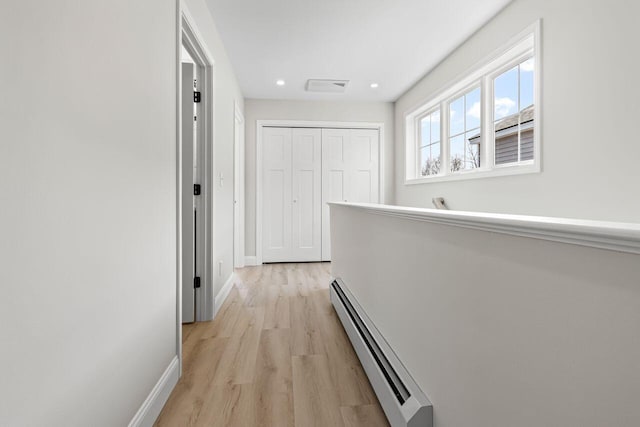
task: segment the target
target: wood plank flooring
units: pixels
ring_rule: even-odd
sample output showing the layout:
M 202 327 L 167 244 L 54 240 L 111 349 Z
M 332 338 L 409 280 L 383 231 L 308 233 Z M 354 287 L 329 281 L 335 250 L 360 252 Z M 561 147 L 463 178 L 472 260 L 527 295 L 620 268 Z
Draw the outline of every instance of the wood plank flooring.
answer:
M 214 321 L 183 325 L 183 375 L 156 422 L 156 426 L 297 427 L 385 427 L 388 423 L 355 353 L 329 300 L 329 263 L 302 263 L 298 264 L 271 264 L 237 270 L 239 278 Z

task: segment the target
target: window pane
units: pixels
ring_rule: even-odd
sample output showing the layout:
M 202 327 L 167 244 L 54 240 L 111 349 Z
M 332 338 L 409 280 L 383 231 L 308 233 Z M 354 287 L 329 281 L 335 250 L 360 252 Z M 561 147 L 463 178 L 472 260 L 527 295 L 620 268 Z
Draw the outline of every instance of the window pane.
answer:
M 421 160 L 420 167 L 422 176 L 437 175 L 440 171 L 440 166 L 441 162 L 440 157 L 440 144 L 437 143 L 430 146 L 424 147 L 420 150 Z
M 466 145 L 465 150 L 465 169 L 474 169 L 480 167 L 481 163 L 480 156 L 480 136 L 479 131 L 474 131 L 470 132 L 467 132 L 465 141 Z
M 531 58 L 520 64 L 519 68 L 520 72 L 520 111 L 521 111 L 534 104 L 534 59 Z
M 421 124 L 420 145 L 421 147 L 430 144 L 430 116 L 427 116 L 421 120 Z
M 453 172 L 465 169 L 464 168 L 465 160 L 465 139 L 464 134 L 451 138 L 450 139 L 450 170 Z
M 437 111 L 431 114 L 431 140 L 432 142 L 436 142 L 440 140 L 440 111 Z
M 451 102 L 450 107 L 450 128 L 449 135 L 455 135 L 464 132 L 464 96 L 463 96 Z
M 520 116 L 521 121 L 520 126 L 520 161 L 532 160 L 534 157 L 534 122 L 533 120 L 534 108 L 532 104 L 522 112 Z
M 476 129 L 480 127 L 481 119 L 481 110 L 480 97 L 481 95 L 480 88 L 476 88 L 465 95 L 466 106 L 466 130 Z
M 518 67 L 516 66 L 497 77 L 494 81 L 494 119 L 498 120 L 518 112 Z
M 494 124 L 495 136 L 495 164 L 500 165 L 533 159 L 534 105 L 534 80 L 535 66 L 533 58 L 529 58 L 521 63 L 516 67 L 495 78 L 494 106 L 496 115 Z
M 519 65 L 520 76 L 520 161 L 532 160 L 534 157 L 533 147 L 534 137 L 534 77 L 535 69 L 534 58 L 530 58 Z
M 430 175 L 428 165 L 430 158 L 430 148 L 431 147 L 427 146 L 420 149 L 420 163 L 421 175 L 423 176 Z
M 437 158 L 439 159 L 440 157 L 440 143 L 436 143 L 431 146 L 431 155 L 434 159 Z

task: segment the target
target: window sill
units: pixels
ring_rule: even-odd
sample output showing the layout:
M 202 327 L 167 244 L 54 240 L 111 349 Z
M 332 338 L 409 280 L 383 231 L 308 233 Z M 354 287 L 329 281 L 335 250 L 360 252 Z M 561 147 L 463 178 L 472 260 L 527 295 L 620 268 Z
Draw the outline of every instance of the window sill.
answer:
M 447 175 L 439 175 L 417 178 L 405 179 L 405 185 L 414 185 L 453 181 L 457 181 L 478 179 L 505 176 L 538 173 L 541 171 L 539 163 L 528 162 L 515 165 L 503 166 L 498 166 L 491 169 L 482 169 L 459 172 Z

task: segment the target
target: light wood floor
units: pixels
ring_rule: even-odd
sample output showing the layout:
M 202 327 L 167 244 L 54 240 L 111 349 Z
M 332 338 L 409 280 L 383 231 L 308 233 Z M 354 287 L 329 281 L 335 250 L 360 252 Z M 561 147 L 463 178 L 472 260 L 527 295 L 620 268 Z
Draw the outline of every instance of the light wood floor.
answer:
M 275 264 L 244 268 L 237 272 L 240 278 L 214 321 L 185 325 L 183 329 L 183 375 L 157 421 L 156 426 L 207 426 L 242 427 L 263 426 L 286 427 L 343 427 L 361 426 L 366 427 L 389 426 L 329 299 L 329 263 L 309 264 Z

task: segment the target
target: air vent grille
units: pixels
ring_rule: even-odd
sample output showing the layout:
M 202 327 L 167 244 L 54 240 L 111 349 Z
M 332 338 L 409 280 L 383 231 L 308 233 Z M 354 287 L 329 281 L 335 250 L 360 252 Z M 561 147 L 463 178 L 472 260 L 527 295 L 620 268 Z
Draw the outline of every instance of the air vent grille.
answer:
M 315 79 L 311 79 L 307 81 L 306 90 L 310 92 L 338 93 L 344 93 L 348 85 L 349 81 L 347 80 L 335 80 Z

